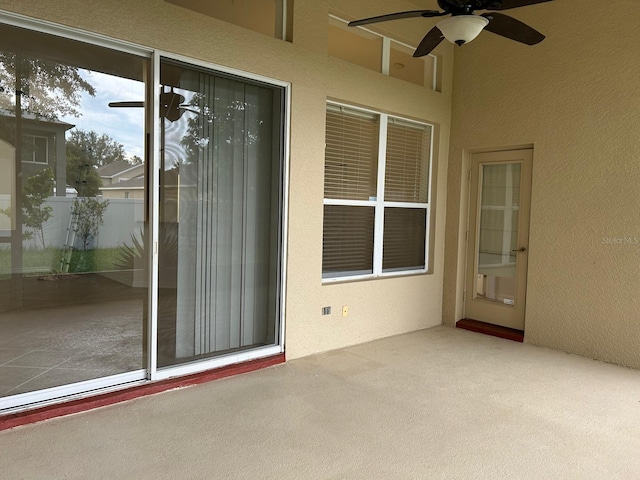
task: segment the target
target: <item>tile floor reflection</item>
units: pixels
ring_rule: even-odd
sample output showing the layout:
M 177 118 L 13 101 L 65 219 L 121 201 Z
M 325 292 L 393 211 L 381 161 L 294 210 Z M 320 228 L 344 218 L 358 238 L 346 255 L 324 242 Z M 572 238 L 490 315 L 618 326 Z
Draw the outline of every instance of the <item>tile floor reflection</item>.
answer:
M 123 289 L 124 295 L 115 296 L 106 288 L 101 290 L 112 294 L 97 296 L 84 296 L 80 294 L 73 297 L 74 302 L 48 307 L 34 307 L 14 309 L 0 312 L 0 396 L 8 396 L 118 374 L 143 368 L 143 295 L 128 286 L 111 285 L 112 288 Z M 111 281 L 103 279 L 102 283 Z

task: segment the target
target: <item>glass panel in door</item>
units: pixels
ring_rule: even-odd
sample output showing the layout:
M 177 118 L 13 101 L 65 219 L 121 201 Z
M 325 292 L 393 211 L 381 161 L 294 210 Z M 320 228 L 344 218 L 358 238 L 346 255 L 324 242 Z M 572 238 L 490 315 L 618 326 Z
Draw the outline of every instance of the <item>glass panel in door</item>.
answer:
M 144 58 L 12 26 L 0 25 L 0 220 L 0 398 L 144 369 L 143 343 L 147 294 L 147 267 L 139 252 L 131 248 L 133 235 L 141 242 L 146 223 L 145 184 L 145 121 L 143 104 L 149 61 Z M 110 102 L 136 100 L 135 108 L 110 108 Z
M 264 346 L 277 344 L 279 274 L 282 123 L 282 91 L 274 87 L 200 69 L 186 64 L 163 61 L 161 68 L 162 163 L 160 183 L 160 203 L 158 322 L 158 366 L 163 367 Z
M 520 188 L 521 166 L 518 162 L 507 164 L 481 164 L 481 179 L 479 199 L 479 217 L 475 290 L 476 297 L 509 305 L 514 305 L 516 300 L 516 272 L 519 212 L 520 206 Z

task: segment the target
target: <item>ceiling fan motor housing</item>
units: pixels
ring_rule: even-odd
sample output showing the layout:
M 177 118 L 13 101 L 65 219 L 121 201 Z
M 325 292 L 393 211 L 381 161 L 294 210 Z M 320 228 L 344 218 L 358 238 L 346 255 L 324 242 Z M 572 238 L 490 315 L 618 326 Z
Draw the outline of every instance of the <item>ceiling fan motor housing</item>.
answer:
M 487 18 L 475 15 L 455 15 L 439 22 L 437 26 L 447 40 L 460 46 L 475 39 L 486 26 L 490 22 Z
M 438 0 L 438 4 L 444 11 L 453 15 L 471 14 L 474 10 L 493 9 L 502 9 L 502 0 Z

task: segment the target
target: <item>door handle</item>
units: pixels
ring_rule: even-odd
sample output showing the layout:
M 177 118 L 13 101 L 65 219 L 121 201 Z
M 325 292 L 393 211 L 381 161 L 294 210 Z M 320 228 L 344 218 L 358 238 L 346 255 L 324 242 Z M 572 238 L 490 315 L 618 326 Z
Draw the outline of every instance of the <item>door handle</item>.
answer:
M 514 253 L 523 253 L 527 251 L 526 247 L 521 247 L 521 248 L 513 250 L 510 250 Z

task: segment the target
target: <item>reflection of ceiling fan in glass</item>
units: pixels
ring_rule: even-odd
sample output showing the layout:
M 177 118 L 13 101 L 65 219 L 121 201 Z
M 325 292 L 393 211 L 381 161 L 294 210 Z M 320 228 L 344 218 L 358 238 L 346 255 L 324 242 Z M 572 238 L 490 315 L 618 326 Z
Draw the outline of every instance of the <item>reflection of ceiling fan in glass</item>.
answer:
M 160 95 L 160 116 L 172 122 L 176 121 L 183 115 L 186 110 L 194 113 L 199 113 L 199 112 L 189 109 L 190 104 L 183 104 L 186 98 L 182 95 L 173 91 L 173 86 L 169 92 L 162 92 Z M 145 103 L 142 101 L 122 101 L 118 102 L 110 102 L 107 106 L 114 108 L 137 108 L 144 107 Z

